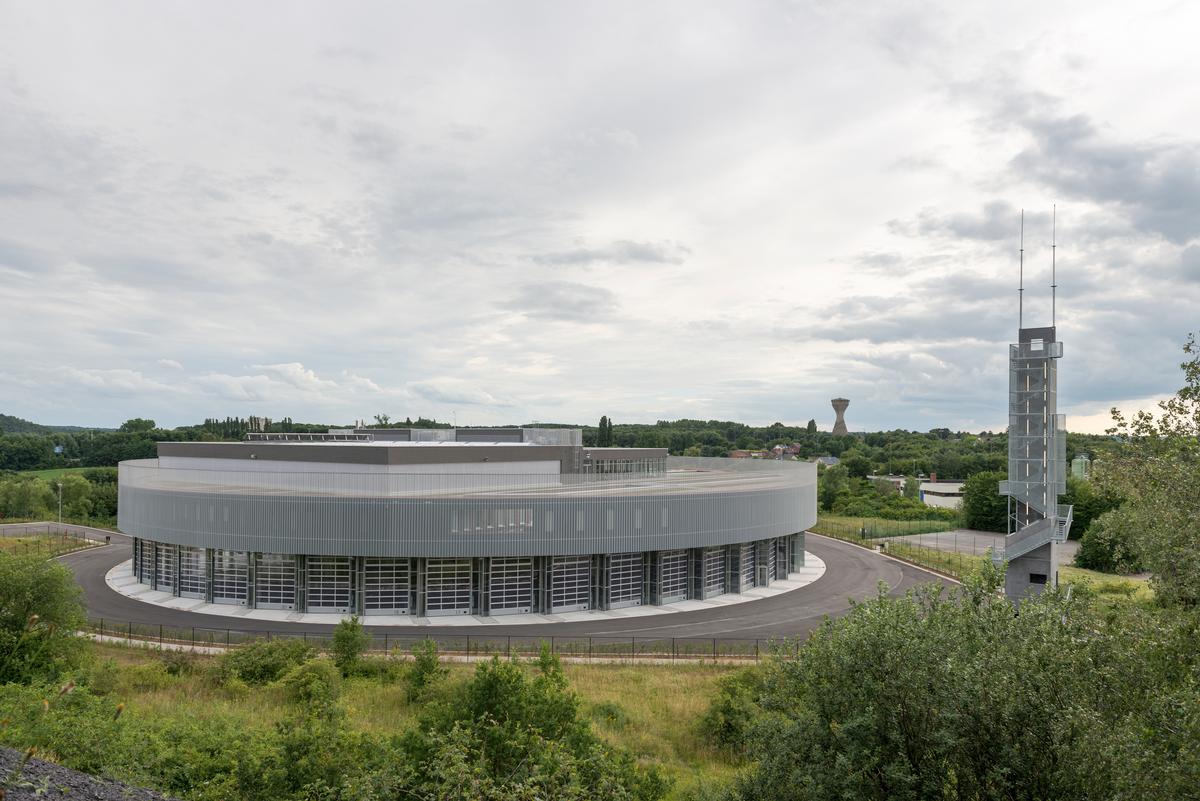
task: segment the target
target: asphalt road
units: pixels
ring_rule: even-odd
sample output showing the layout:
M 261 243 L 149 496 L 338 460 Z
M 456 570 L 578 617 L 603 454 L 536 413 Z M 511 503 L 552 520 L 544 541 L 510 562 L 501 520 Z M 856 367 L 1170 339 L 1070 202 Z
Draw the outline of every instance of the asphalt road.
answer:
M 760 600 L 708 609 L 623 619 L 603 618 L 596 621 L 514 625 L 500 623 L 471 626 L 370 627 L 367 617 L 367 629 L 402 636 L 455 638 L 480 635 L 532 638 L 555 636 L 665 638 L 701 637 L 763 639 L 806 634 L 816 628 L 826 616 L 836 616 L 848 610 L 850 601 L 876 596 L 878 581 L 886 582 L 893 594 L 901 594 L 916 583 L 945 580 L 937 575 L 843 542 L 811 534 L 807 535 L 807 550 L 823 559 L 827 567 L 825 575 L 811 585 Z M 114 544 L 59 557 L 75 572 L 77 582 L 82 587 L 89 616 L 115 624 L 130 621 L 140 624 L 266 632 L 319 632 L 331 630 L 331 626 L 208 615 L 165 608 L 128 598 L 110 589 L 103 579 L 108 570 L 131 555 L 127 538 L 114 534 Z

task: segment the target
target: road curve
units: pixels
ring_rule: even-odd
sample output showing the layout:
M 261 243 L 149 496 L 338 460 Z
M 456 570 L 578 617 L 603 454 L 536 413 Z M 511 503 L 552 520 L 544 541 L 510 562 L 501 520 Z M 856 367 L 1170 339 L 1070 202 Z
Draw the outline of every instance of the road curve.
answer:
M 515 625 L 499 623 L 466 626 L 374 627 L 380 633 L 386 631 L 400 637 L 508 636 L 526 638 L 567 636 L 629 638 L 731 638 L 764 639 L 780 636 L 807 635 L 827 616 L 836 616 L 848 610 L 850 601 L 876 596 L 879 581 L 885 582 L 896 596 L 916 584 L 931 581 L 946 582 L 941 576 L 841 541 L 808 534 L 806 549 L 826 562 L 826 574 L 808 586 L 755 601 L 700 610 L 626 618 L 602 618 L 594 621 Z M 73 570 L 82 591 L 89 616 L 116 625 L 130 621 L 139 624 L 266 632 L 327 632 L 332 626 L 202 614 L 166 608 L 129 598 L 109 588 L 104 579 L 108 570 L 131 555 L 127 537 L 113 534 L 114 544 L 65 555 L 59 559 Z

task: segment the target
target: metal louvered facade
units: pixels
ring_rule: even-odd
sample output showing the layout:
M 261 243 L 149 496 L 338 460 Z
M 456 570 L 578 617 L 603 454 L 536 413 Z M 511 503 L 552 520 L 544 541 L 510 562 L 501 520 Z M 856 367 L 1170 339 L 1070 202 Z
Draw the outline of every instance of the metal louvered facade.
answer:
M 522 472 L 498 463 L 483 473 L 470 466 L 427 473 L 357 465 L 270 462 L 237 464 L 178 457 L 121 463 L 119 527 L 134 538 L 134 571 L 140 582 L 188 597 L 261 608 L 362 615 L 431 615 L 554 613 L 701 599 L 770 582 L 803 566 L 803 532 L 816 521 L 816 470 L 810 463 L 669 457 L 663 470 L 567 471 Z M 293 446 L 351 462 L 356 443 Z M 600 458 L 594 453 L 577 461 L 586 467 L 604 464 L 608 470 L 651 463 L 634 459 Z M 487 445 L 465 445 L 460 453 L 488 455 Z

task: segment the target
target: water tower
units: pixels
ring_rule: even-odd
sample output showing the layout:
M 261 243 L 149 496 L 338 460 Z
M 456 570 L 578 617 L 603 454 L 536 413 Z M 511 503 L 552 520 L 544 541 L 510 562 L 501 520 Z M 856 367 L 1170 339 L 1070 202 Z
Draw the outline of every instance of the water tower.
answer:
M 835 398 L 831 400 L 832 406 L 836 413 L 836 419 L 832 431 L 833 435 L 845 435 L 849 433 L 844 418 L 844 413 L 849 404 L 850 400 L 843 398 Z

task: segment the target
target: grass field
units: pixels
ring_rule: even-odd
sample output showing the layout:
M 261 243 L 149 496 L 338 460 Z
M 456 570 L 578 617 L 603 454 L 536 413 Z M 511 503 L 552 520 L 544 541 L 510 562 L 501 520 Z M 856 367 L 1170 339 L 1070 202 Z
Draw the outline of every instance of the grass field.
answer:
M 20 475 L 27 475 L 36 476 L 45 479 L 54 479 L 70 473 L 80 473 L 90 468 L 80 467 L 68 467 L 66 468 L 58 468 L 50 469 L 21 471 Z
M 565 674 L 593 720 L 596 731 L 608 742 L 627 750 L 641 762 L 657 765 L 676 781 L 670 798 L 685 798 L 697 787 L 728 779 L 739 767 L 727 754 L 706 744 L 698 724 L 714 693 L 717 679 L 737 668 L 717 665 L 563 665 Z M 254 687 L 235 693 L 215 686 L 204 670 L 216 657 L 199 656 L 195 675 L 168 676 L 159 669 L 156 650 L 93 643 L 98 662 L 111 658 L 119 666 L 111 695 L 126 704 L 126 716 L 192 721 L 228 717 L 247 727 L 271 727 L 288 710 L 281 691 L 272 687 Z M 342 701 L 352 727 L 382 735 L 398 733 L 415 724 L 419 709 L 405 700 L 405 686 L 372 678 L 352 678 L 344 683 Z M 451 680 L 465 678 L 474 669 L 473 665 L 448 662 Z
M 858 537 L 865 528 L 866 537 L 887 537 L 931 533 L 951 530 L 961 527 L 959 521 L 933 520 L 920 520 L 904 521 L 873 518 L 849 517 L 821 514 L 816 525 L 811 530 L 817 533 L 841 538 Z

